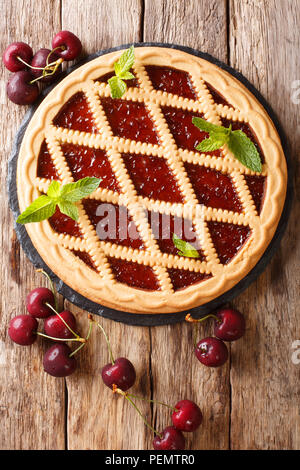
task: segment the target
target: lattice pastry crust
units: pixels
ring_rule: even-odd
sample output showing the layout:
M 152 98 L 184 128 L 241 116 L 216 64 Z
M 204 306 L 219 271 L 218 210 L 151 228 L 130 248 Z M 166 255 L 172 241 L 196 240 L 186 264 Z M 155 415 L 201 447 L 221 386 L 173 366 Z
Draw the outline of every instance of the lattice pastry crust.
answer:
M 89 62 L 70 74 L 49 93 L 31 119 L 23 139 L 18 160 L 17 181 L 19 203 L 21 212 L 50 185 L 50 179 L 37 177 L 38 158 L 42 144 L 46 141 L 49 153 L 61 182 L 66 183 L 74 180 L 61 146 L 66 143 L 104 150 L 120 187 L 120 192 L 101 187 L 89 198 L 127 207 L 143 241 L 144 249 L 137 249 L 100 240 L 82 204 L 78 204 L 80 215 L 78 224 L 83 236 L 78 237 L 57 233 L 47 220 L 40 223 L 27 224 L 26 228 L 35 247 L 49 267 L 67 284 L 84 296 L 103 305 L 134 313 L 167 313 L 185 310 L 208 302 L 231 288 L 251 270 L 262 255 L 273 236 L 281 214 L 285 197 L 287 176 L 285 159 L 279 137 L 273 124 L 263 107 L 243 85 L 229 74 L 211 63 L 181 51 L 167 48 L 143 47 L 135 49 L 134 73 L 139 86 L 129 88 L 121 99 L 143 103 L 154 125 L 160 143 L 134 141 L 114 135 L 101 102 L 102 97 L 110 97 L 109 86 L 97 79 L 113 70 L 113 63 L 120 57 L 120 51 L 107 54 Z M 160 107 L 169 107 L 200 114 L 213 123 L 220 124 L 223 118 L 232 122 L 248 123 L 256 137 L 264 158 L 263 173 L 266 183 L 262 210 L 258 213 L 245 178 L 255 174 L 239 163 L 225 147 L 220 156 L 199 153 L 194 150 L 179 148 Z M 166 162 L 176 181 L 184 203 L 160 201 L 139 195 L 122 159 L 122 153 L 158 156 Z M 141 203 L 148 210 L 192 219 L 205 259 L 193 259 L 162 252 L 144 213 L 140 208 Z M 240 212 L 200 205 L 186 169 L 185 163 L 197 165 L 229 175 L 242 207 Z M 250 228 L 250 235 L 230 262 L 221 264 L 209 230 L 209 223 L 216 221 Z M 96 129 L 95 134 L 56 126 L 52 122 L 66 102 L 78 92 L 84 92 Z M 146 68 L 151 65 L 174 68 L 188 73 L 195 95 L 193 99 L 154 89 Z M 144 290 L 117 281 L 108 259 L 124 260 L 151 267 L 158 284 L 157 290 Z M 176 290 L 170 274 L 177 269 L 204 274 L 202 281 Z M 87 253 L 93 263 L 94 269 L 73 253 Z M 217 91 L 224 101 L 215 100 L 213 90 Z

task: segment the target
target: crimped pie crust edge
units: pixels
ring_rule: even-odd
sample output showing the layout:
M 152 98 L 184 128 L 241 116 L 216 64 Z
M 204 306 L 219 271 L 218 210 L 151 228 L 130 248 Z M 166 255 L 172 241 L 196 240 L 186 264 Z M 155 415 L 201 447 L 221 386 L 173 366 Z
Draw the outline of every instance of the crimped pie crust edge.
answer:
M 200 76 L 222 94 L 227 101 L 233 105 L 234 109 L 221 105 L 217 105 L 219 116 L 243 120 L 250 123 L 262 148 L 266 162 L 262 173 L 267 175 L 267 188 L 262 211 L 259 218 L 253 215 L 253 234 L 251 238 L 229 264 L 215 270 L 212 278 L 175 292 L 168 290 L 167 279 L 159 279 L 167 288 L 161 291 L 143 291 L 114 281 L 106 268 L 105 254 L 98 256 L 97 262 L 102 263 L 103 277 L 93 271 L 81 261 L 77 262 L 74 271 L 74 257 L 65 246 L 79 248 L 77 240 L 73 237 L 57 235 L 52 229 L 48 221 L 27 225 L 26 228 L 35 247 L 46 263 L 60 279 L 82 295 L 93 301 L 109 307 L 135 313 L 168 313 L 185 310 L 208 302 L 231 288 L 245 276 L 257 263 L 274 235 L 282 210 L 285 198 L 287 174 L 285 158 L 277 132 L 270 118 L 262 106 L 242 84 L 228 73 L 209 62 L 176 49 L 149 47 L 135 48 L 136 61 L 134 69 L 147 64 L 169 66 L 184 70 L 194 77 Z M 70 74 L 50 92 L 41 104 L 30 121 L 22 142 L 18 159 L 17 180 L 19 204 L 21 212 L 38 196 L 42 186 L 47 187 L 46 181 L 41 181 L 37 188 L 36 167 L 40 146 L 44 138 L 44 131 L 63 104 L 85 84 L 110 71 L 113 64 L 121 54 L 119 50 L 93 60 L 82 66 Z M 166 93 L 155 91 L 159 98 L 159 102 L 204 112 L 206 118 L 214 122 L 215 117 L 208 99 L 196 106 L 185 98 L 173 97 Z M 222 162 L 215 158 L 208 166 L 218 169 L 226 168 L 232 170 L 238 179 L 239 173 L 254 174 L 241 165 L 227 152 Z M 220 211 L 206 207 L 206 220 L 223 220 Z M 67 134 L 73 133 L 79 144 L 86 142 L 78 131 L 62 131 L 60 136 L 63 140 Z M 93 241 L 97 242 L 91 233 L 89 242 L 85 241 L 87 251 L 93 251 Z M 136 99 L 135 90 L 129 89 L 123 97 Z M 237 221 L 237 214 L 227 213 L 225 221 Z M 194 159 L 193 152 L 181 151 L 187 159 Z M 210 262 L 204 269 L 198 261 L 197 270 L 202 272 L 208 269 Z M 114 197 L 107 190 L 106 199 L 114 203 Z M 136 145 L 135 152 L 142 151 L 147 145 Z M 64 182 L 72 181 L 71 176 L 64 172 Z M 118 248 L 118 257 L 123 258 L 122 249 Z M 185 261 L 176 262 L 176 266 L 183 267 Z M 192 84 L 201 87 L 201 80 Z M 130 148 L 130 144 L 125 141 L 123 146 Z M 100 143 L 101 137 L 96 136 L 95 141 Z M 247 189 L 244 193 L 247 208 Z M 211 271 L 216 268 L 211 260 Z M 54 146 L 57 134 L 55 134 L 52 141 Z M 106 85 L 99 85 L 103 92 Z M 107 86 L 104 92 L 108 97 Z M 154 93 L 150 86 L 149 93 Z M 168 259 L 164 261 L 168 267 Z

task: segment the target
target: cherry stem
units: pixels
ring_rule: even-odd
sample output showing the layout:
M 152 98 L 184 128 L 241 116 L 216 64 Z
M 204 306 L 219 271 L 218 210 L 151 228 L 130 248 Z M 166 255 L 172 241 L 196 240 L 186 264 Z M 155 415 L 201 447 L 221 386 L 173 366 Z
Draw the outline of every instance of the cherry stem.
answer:
M 56 62 L 52 63 L 55 64 L 54 67 L 51 67 L 52 64 L 47 65 L 47 66 L 42 69 L 43 71 L 42 75 L 29 82 L 31 84 L 32 84 L 42 79 L 42 78 L 54 75 L 60 65 L 63 61 L 64 60 L 60 58 Z M 51 69 L 51 72 L 47 73 L 49 68 L 50 71 Z
M 94 321 L 91 315 L 89 315 L 89 321 L 90 319 L 89 325 L 89 329 L 85 339 L 85 342 L 82 344 L 75 350 L 68 356 L 71 357 L 76 354 L 79 350 L 83 348 L 88 341 L 90 337 L 92 329 L 92 328 Z
M 75 341 L 83 343 L 83 346 L 86 342 L 86 339 L 84 338 L 79 338 L 81 337 L 75 338 L 65 338 L 67 339 L 62 338 L 58 338 L 50 336 L 40 332 L 36 332 L 37 335 L 50 339 L 56 341 L 64 341 L 62 342 L 69 341 L 73 342 Z
M 102 325 L 97 322 L 95 323 L 102 332 L 105 338 L 109 352 L 110 360 L 111 358 L 111 362 L 114 366 L 115 361 L 113 356 L 111 346 L 107 335 Z
M 36 272 L 41 273 L 47 278 L 50 284 L 51 290 L 53 294 L 55 302 L 55 307 L 57 311 L 58 309 L 58 304 L 56 292 L 53 281 L 52 280 L 47 272 L 46 272 L 42 269 L 37 269 Z
M 19 56 L 16 56 L 18 60 L 29 68 L 36 70 L 41 70 L 43 71 L 43 76 L 52 75 L 57 69 L 57 68 L 60 64 L 64 62 L 64 59 L 60 58 L 53 62 L 49 64 L 49 59 L 52 54 L 57 50 L 59 49 L 63 51 L 64 49 L 65 51 L 65 46 L 62 45 L 55 48 L 51 50 L 47 57 L 46 62 L 46 66 L 44 67 L 39 67 L 33 66 L 25 61 Z M 48 69 L 53 70 L 54 67 L 54 72 L 50 73 L 46 75 L 44 72 L 48 70 Z M 43 77 L 38 77 L 38 78 L 29 83 L 33 83 Z
M 127 394 L 129 393 L 125 392 L 119 388 L 118 388 L 114 383 L 112 387 L 113 393 L 117 393 L 123 396 L 125 399 L 129 401 L 129 402 L 135 409 L 141 417 L 143 420 L 146 426 L 150 429 L 157 435 L 162 439 L 162 435 L 149 424 L 140 410 L 137 406 L 131 399 L 130 397 L 144 399 L 140 397 L 138 397 L 132 394 Z
M 50 53 L 48 55 L 46 61 L 46 67 L 50 65 L 52 65 L 48 63 L 50 57 L 55 51 L 59 49 L 63 51 L 64 49 L 65 51 L 65 46 L 61 45 L 63 46 L 57 46 L 56 48 L 52 49 Z M 53 61 L 53 64 L 57 62 L 56 60 L 54 63 Z M 62 61 L 63 63 L 63 58 Z
M 52 305 L 47 302 L 44 304 L 51 309 L 56 315 L 58 315 L 61 320 L 68 329 L 73 335 L 76 338 L 80 338 L 80 336 L 72 330 L 72 329 L 63 318 L 54 308 Z
M 94 321 L 92 316 L 89 316 L 89 328 L 88 332 L 86 336 L 86 341 L 88 341 L 90 337 Z
M 180 411 L 179 410 L 172 406 L 160 401 L 156 400 L 150 399 L 143 397 L 128 393 L 127 396 L 129 396 L 129 397 L 145 401 L 149 401 L 147 402 L 152 403 L 158 404 L 164 406 L 165 406 L 170 409 L 176 412 Z
M 82 344 L 69 355 L 69 357 L 70 357 L 74 356 L 77 352 L 85 346 L 85 343 Z
M 46 67 L 36 67 L 29 64 L 21 58 L 22 57 L 17 56 L 17 59 L 29 68 L 36 70 L 44 70 L 46 68 L 54 66 L 56 63 L 57 65 L 58 60 L 46 65 Z
M 149 424 L 145 418 L 142 413 L 136 405 L 131 399 L 128 395 L 125 395 L 126 400 L 134 407 L 143 420 L 143 421 L 148 428 L 162 439 L 162 435 Z
M 209 314 L 203 317 L 198 319 L 194 319 L 190 314 L 187 314 L 185 318 L 185 322 L 186 321 L 190 323 L 199 323 L 204 321 L 208 319 L 209 318 L 213 318 L 217 321 L 220 322 L 220 320 L 217 316 L 213 314 Z
M 215 321 L 220 322 L 220 320 L 217 316 L 213 314 L 209 314 L 203 317 L 198 319 L 194 319 L 191 315 L 192 314 L 187 314 L 185 318 L 185 322 L 186 321 L 193 324 L 194 328 L 193 329 L 193 343 L 195 348 L 197 345 L 197 339 L 199 328 L 199 324 L 209 318 L 214 318 Z

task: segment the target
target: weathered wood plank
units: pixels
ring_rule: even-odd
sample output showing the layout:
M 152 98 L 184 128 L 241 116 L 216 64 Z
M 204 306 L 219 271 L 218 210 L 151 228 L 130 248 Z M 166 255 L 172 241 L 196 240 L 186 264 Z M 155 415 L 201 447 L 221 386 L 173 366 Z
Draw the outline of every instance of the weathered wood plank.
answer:
M 287 232 L 275 257 L 265 273 L 236 301 L 236 305 L 248 315 L 248 325 L 246 337 L 232 347 L 232 366 L 231 373 L 232 395 L 231 428 L 231 444 L 233 449 L 300 449 L 300 435 L 299 398 L 300 394 L 299 381 L 300 366 L 292 363 L 292 342 L 300 337 L 298 314 L 299 282 L 299 247 L 296 243 L 296 235 L 299 231 L 299 187 L 295 184 L 296 192 L 293 209 Z M 298 158 L 300 143 L 300 129 L 299 104 L 294 104 L 291 97 L 293 81 L 299 79 L 300 62 L 299 53 L 299 37 L 300 15 L 298 0 L 264 1 L 230 1 L 230 63 L 244 74 L 262 93 L 277 113 L 288 137 L 295 166 L 295 182 L 299 175 Z
M 226 15 L 226 0 L 203 1 L 193 0 L 177 0 L 176 2 L 168 0 L 145 0 L 144 25 L 144 41 L 150 41 L 163 42 L 189 46 L 201 51 L 209 53 L 223 61 L 227 61 L 227 38 Z
M 151 335 L 152 339 L 151 358 L 153 381 L 153 398 L 175 405 L 179 399 L 188 398 L 195 400 L 203 410 L 204 420 L 200 431 L 189 436 L 187 446 L 192 449 L 227 449 L 229 444 L 229 365 L 216 370 L 207 369 L 199 363 L 193 354 L 192 327 L 186 323 L 172 326 L 151 328 Z M 225 1 L 190 1 L 164 2 L 156 0 L 146 0 L 145 4 L 144 25 L 144 41 L 171 42 L 192 47 L 212 54 L 225 61 L 227 60 L 226 17 Z M 171 423 L 170 411 L 161 407 L 154 407 L 154 425 L 160 430 Z M 200 329 L 201 336 L 204 337 L 211 334 L 211 325 Z
M 80 353 L 80 371 L 67 380 L 68 396 L 68 448 L 73 449 L 146 449 L 148 432 L 141 419 L 127 401 L 121 397 L 113 396 L 111 391 L 103 384 L 101 377 L 101 369 L 109 360 L 106 344 L 100 331 L 93 331 L 92 340 L 86 350 Z M 86 53 L 92 53 L 103 48 L 111 47 L 116 45 L 140 40 L 140 26 L 141 2 L 137 0 L 130 0 L 121 2 L 108 0 L 97 2 L 97 9 L 94 0 L 82 0 L 75 2 L 64 1 L 62 8 L 62 25 L 64 29 L 70 29 L 82 39 Z M 116 357 L 123 356 L 128 357 L 136 367 L 138 379 L 133 389 L 133 393 L 145 396 L 150 395 L 149 365 L 149 335 L 148 328 L 135 328 L 99 318 L 108 334 Z M 87 327 L 87 315 L 71 305 L 67 306 L 76 312 L 83 330 Z M 150 417 L 151 410 L 149 404 L 141 402 L 139 405 L 142 411 Z
M 0 269 L 1 273 L 0 373 L 1 377 L 0 392 L 0 416 L 1 424 L 0 449 L 63 449 L 65 440 L 64 433 L 64 381 L 55 379 L 43 372 L 42 361 L 46 345 L 42 340 L 30 347 L 21 347 L 12 343 L 7 334 L 8 322 L 14 315 L 26 313 L 25 296 L 33 288 L 46 283 L 35 271 L 20 248 L 13 229 L 12 219 L 8 206 L 6 187 L 7 163 L 13 140 L 26 108 L 15 105 L 7 99 L 5 89 L 9 73 L 2 64 L 1 69 L 1 99 L 0 103 L 1 113 L 0 131 L 1 137 L 0 149 L 1 171 L 0 195 L 1 205 Z M 0 0 L 1 19 L 1 29 L 0 48 L 2 52 L 12 41 L 26 41 L 36 50 L 41 47 L 50 47 L 53 31 L 60 30 L 60 2 L 57 0 L 33 2 L 29 0 Z

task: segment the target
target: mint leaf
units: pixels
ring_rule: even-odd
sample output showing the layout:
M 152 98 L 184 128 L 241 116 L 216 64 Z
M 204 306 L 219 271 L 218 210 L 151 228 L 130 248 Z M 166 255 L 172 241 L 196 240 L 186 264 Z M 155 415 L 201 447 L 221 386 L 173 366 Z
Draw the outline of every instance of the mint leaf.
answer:
M 125 82 L 120 78 L 116 76 L 112 76 L 108 81 L 110 87 L 111 93 L 111 97 L 114 98 L 121 98 L 126 91 L 127 90 L 127 86 Z
M 196 146 L 196 149 L 200 151 L 206 152 L 210 152 L 218 149 L 222 147 L 226 141 L 227 140 L 227 136 L 222 137 L 220 136 L 215 136 L 213 133 L 210 138 L 205 139 Z
M 58 204 L 58 206 L 61 212 L 76 221 L 77 219 L 78 221 L 79 214 L 77 206 L 74 203 L 66 201 L 60 201 Z
M 22 212 L 17 219 L 17 223 L 24 224 L 34 222 L 38 222 L 47 219 L 53 215 L 56 209 L 56 205 L 50 197 L 46 195 L 42 195 L 34 200 L 31 205 Z
M 114 63 L 115 76 L 111 77 L 108 81 L 110 87 L 111 93 L 112 98 L 121 98 L 126 91 L 127 90 L 127 86 L 124 80 L 129 80 L 134 78 L 134 75 L 130 71 L 130 70 L 134 63 L 135 58 L 134 55 L 134 46 L 131 46 L 129 49 L 124 51 L 118 61 Z
M 201 130 L 206 132 L 209 133 L 215 132 L 216 133 L 222 133 L 226 134 L 228 130 L 227 128 L 213 124 L 206 120 L 202 118 L 197 117 L 193 117 L 192 119 L 192 123 Z
M 39 197 L 18 217 L 17 222 L 21 224 L 25 224 L 31 222 L 39 222 L 50 217 L 54 214 L 57 204 L 61 212 L 72 218 L 73 220 L 77 220 L 79 216 L 78 208 L 74 203 L 91 194 L 97 189 L 100 183 L 101 179 L 93 177 L 87 177 L 72 183 L 62 185 L 57 181 L 52 181 L 48 189 L 47 194 Z
M 246 167 L 253 171 L 261 173 L 262 167 L 260 156 L 254 144 L 243 131 L 239 130 L 232 131 L 232 127 L 231 125 L 227 128 L 213 124 L 199 117 L 193 117 L 192 121 L 194 125 L 203 131 L 209 133 L 209 138 L 205 139 L 196 146 L 196 149 L 200 151 L 207 152 L 213 151 L 219 149 L 225 144 L 227 144 L 229 149 L 235 157 L 238 160 Z
M 128 80 L 133 79 L 136 77 L 130 72 L 126 72 L 119 74 L 118 77 L 123 80 Z
M 135 57 L 134 56 L 134 46 L 131 46 L 129 49 L 124 51 L 121 56 L 117 62 L 115 62 L 114 67 L 116 75 L 119 76 L 123 73 L 129 71 L 132 66 L 133 66 Z
M 245 133 L 240 130 L 236 130 L 231 132 L 230 136 L 227 144 L 229 149 L 240 162 L 245 166 L 251 170 L 257 172 L 261 173 L 262 167 L 260 156 L 253 142 L 247 137 Z
M 47 193 L 47 195 L 53 199 L 58 198 L 60 194 L 60 186 L 61 186 L 59 182 L 55 180 L 53 180 L 49 186 Z
M 181 239 L 174 233 L 172 238 L 174 246 L 178 249 L 178 255 L 193 258 L 199 258 L 199 254 L 197 250 L 189 243 Z
M 73 183 L 69 183 L 62 186 L 60 192 L 60 197 L 59 195 L 60 200 L 71 202 L 76 202 L 80 200 L 89 195 L 97 189 L 100 183 L 101 179 L 93 177 L 87 177 Z

